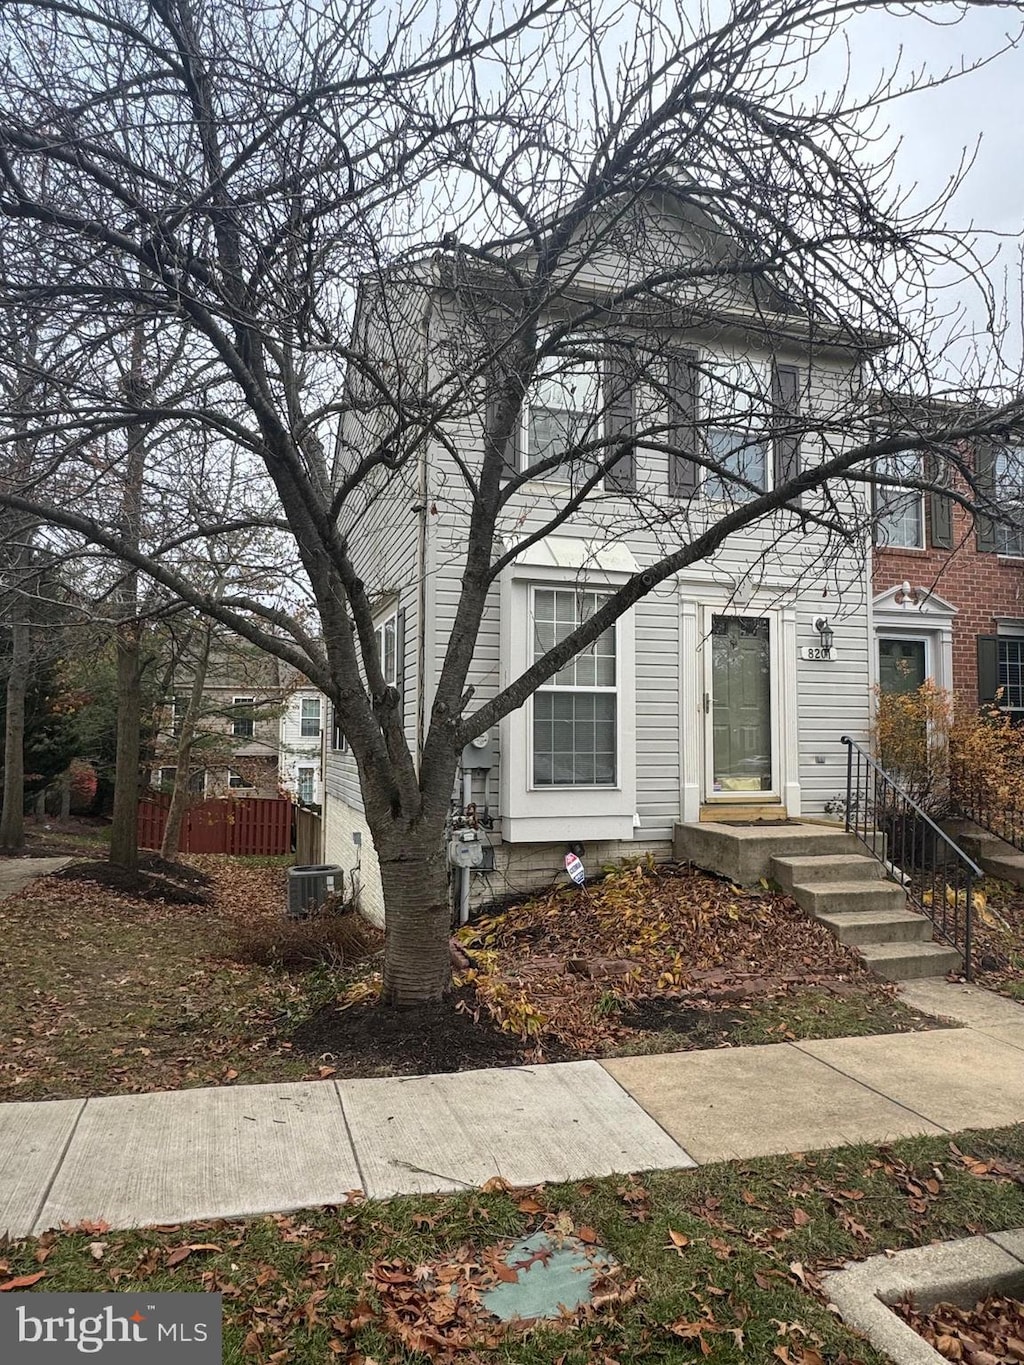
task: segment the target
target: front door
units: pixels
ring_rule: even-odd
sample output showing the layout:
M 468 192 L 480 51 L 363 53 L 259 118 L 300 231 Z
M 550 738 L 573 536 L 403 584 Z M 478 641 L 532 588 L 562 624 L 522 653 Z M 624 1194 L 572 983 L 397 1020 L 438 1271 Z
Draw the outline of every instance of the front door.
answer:
M 709 799 L 763 799 L 777 797 L 775 741 L 772 706 L 772 646 L 770 621 L 765 618 L 730 615 L 711 616 L 709 682 L 705 704 L 708 720 L 706 792 Z

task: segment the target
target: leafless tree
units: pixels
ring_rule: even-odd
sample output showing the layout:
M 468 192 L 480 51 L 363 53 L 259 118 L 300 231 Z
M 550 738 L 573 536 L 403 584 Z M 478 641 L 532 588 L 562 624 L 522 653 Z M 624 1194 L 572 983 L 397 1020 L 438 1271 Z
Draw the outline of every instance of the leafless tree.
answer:
M 449 980 L 444 827 L 460 752 L 658 585 L 751 528 L 772 527 L 771 547 L 812 527 L 849 551 L 868 520 L 862 485 L 931 488 L 1006 520 L 966 453 L 982 438 L 1018 429 L 1019 389 L 951 375 L 942 342 L 964 338 L 932 302 L 934 273 L 956 263 L 991 306 L 981 261 L 943 223 L 944 198 L 922 213 L 902 204 L 864 108 L 842 94 L 806 105 L 797 88 L 808 61 L 858 6 L 778 0 L 720 10 L 636 2 L 612 12 L 539 3 L 503 25 L 472 0 L 457 0 L 438 17 L 423 0 L 394 8 L 385 27 L 370 3 L 250 6 L 242 0 L 9 0 L 0 137 L 0 213 L 25 247 L 4 262 L 0 305 L 55 314 L 77 362 L 76 382 L 31 415 L 55 453 L 52 479 L 0 491 L 5 506 L 55 524 L 300 670 L 330 698 L 356 760 L 386 894 L 385 1000 L 393 1004 L 439 997 Z M 660 551 L 554 647 L 476 707 L 468 684 L 475 646 L 501 571 L 530 544 L 564 525 L 609 528 L 601 490 L 619 493 L 619 532 L 643 526 Z M 436 498 L 465 509 L 458 604 L 430 706 L 411 745 L 375 640 L 376 589 L 367 583 L 362 532 L 375 515 L 429 517 Z M 161 431 L 190 431 L 233 443 L 274 487 L 278 514 L 208 518 L 202 504 L 175 501 L 178 529 L 140 540 L 113 525 L 95 453 L 142 424 L 158 450 Z M 295 578 L 277 597 L 205 590 L 174 566 L 182 545 L 255 523 L 290 537 Z M 666 366 L 668 342 L 717 330 L 776 357 L 844 355 L 856 382 L 810 404 L 779 362 L 765 384 L 742 368 L 714 376 L 684 346 Z M 604 364 L 611 345 L 622 379 L 528 471 L 508 462 L 530 393 Z M 157 384 L 120 388 L 110 382 L 109 341 L 130 338 L 141 316 L 176 342 L 180 363 Z M 681 483 L 668 501 L 631 488 L 631 461 L 639 445 L 671 460 Z M 712 430 L 748 425 L 756 404 L 758 439 L 782 453 L 769 489 L 741 445 L 716 446 Z M 720 410 L 703 426 L 691 398 L 697 384 L 716 384 Z M 905 450 L 932 453 L 927 479 L 885 463 Z M 694 470 L 722 491 L 711 518 L 692 495 Z M 661 400 L 621 421 L 623 393 L 640 386 Z M 427 300 L 443 317 L 426 353 L 416 346 Z M 527 486 L 545 474 L 564 481 L 557 498 L 537 501 Z M 900 85 L 889 76 L 868 103 L 883 109 Z M 668 250 L 662 209 L 687 228 Z

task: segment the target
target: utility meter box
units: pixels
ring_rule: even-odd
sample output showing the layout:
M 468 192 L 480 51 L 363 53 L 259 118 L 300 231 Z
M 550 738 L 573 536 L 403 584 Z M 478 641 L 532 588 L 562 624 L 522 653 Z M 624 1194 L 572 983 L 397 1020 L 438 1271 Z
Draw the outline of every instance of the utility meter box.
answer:
M 463 770 L 489 770 L 495 766 L 496 758 L 496 748 L 492 731 L 488 731 L 477 737 L 464 747 L 461 760 L 461 766 Z
M 484 849 L 476 829 L 459 830 L 449 842 L 449 860 L 453 866 L 461 868 L 481 868 L 484 862 Z

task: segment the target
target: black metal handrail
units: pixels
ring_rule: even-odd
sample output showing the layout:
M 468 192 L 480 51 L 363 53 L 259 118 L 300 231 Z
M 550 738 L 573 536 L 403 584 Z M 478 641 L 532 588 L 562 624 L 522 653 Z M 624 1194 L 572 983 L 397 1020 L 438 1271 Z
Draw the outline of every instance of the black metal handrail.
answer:
M 964 764 L 957 764 L 950 772 L 950 800 L 956 815 L 989 832 L 1020 851 L 1024 851 L 1024 810 L 1008 804 L 1005 798 L 993 794 L 990 786 L 970 773 Z
M 840 737 L 847 749 L 846 830 L 854 834 L 904 887 L 911 905 L 929 918 L 939 935 L 962 953 L 966 979 L 971 980 L 972 929 L 975 889 L 984 876 L 981 870 L 873 758 L 849 736 Z

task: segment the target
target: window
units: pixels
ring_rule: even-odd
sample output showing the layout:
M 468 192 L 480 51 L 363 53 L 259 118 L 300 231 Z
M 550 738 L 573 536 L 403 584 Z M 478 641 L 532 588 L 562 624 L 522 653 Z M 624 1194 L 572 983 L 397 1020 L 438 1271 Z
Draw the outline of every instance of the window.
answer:
M 562 355 L 541 360 L 525 412 L 525 463 L 528 468 L 555 455 L 568 455 L 576 446 L 600 439 L 601 431 L 601 398 L 600 367 L 596 360 L 583 361 Z M 594 459 L 566 462 L 545 471 L 541 477 L 552 482 L 581 482 L 594 473 L 598 461 Z
M 315 790 L 315 768 L 306 766 L 300 766 L 297 771 L 297 790 L 299 803 L 312 804 L 314 800 Z
M 765 364 L 744 360 L 711 360 L 702 367 L 702 414 L 705 424 L 704 442 L 707 458 L 718 467 L 705 475 L 704 492 L 706 498 L 736 503 L 750 500 L 768 487 L 771 464 L 771 441 L 764 414 L 770 413 L 772 401 L 770 368 Z M 750 489 L 736 482 L 737 477 L 754 486 Z
M 883 694 L 901 694 L 915 691 L 924 683 L 926 676 L 926 642 L 920 639 L 906 639 L 884 638 L 878 641 L 879 657 L 879 687 Z
M 234 770 L 228 769 L 228 782 L 229 788 L 236 789 L 245 789 L 252 788 L 254 784 L 244 775 Z
M 540 688 L 533 697 L 532 778 L 533 786 L 616 786 L 618 763 L 616 631 L 613 625 Z M 603 594 L 536 587 L 533 591 L 533 660 L 540 658 L 596 612 L 607 599 Z
M 233 697 L 232 735 L 236 738 L 250 738 L 254 737 L 255 713 L 255 697 Z
M 1024 520 L 1024 447 L 999 448 L 995 453 L 993 464 L 994 484 L 994 499 L 1002 511 L 1012 516 L 1019 522 Z M 994 527 L 995 547 L 999 554 L 1024 558 L 1024 527 L 996 523 Z
M 171 735 L 176 738 L 180 736 L 182 723 L 188 706 L 189 698 L 187 694 L 175 694 L 170 701 L 171 717 Z
M 177 768 L 173 766 L 168 767 L 162 767 L 159 771 L 159 785 L 161 789 L 170 791 L 173 788 L 176 776 Z
M 332 705 L 331 748 L 333 751 L 346 752 L 348 747 L 336 709 Z
M 997 646 L 999 697 L 999 705 L 1008 710 L 1024 710 L 1024 637 L 999 637 Z
M 398 615 L 396 611 L 376 628 L 376 641 L 385 684 L 392 687 L 397 685 L 398 667 Z
M 319 698 L 301 698 L 300 735 L 304 738 L 316 738 L 320 736 L 321 720 L 321 703 Z
M 924 493 L 919 490 L 904 490 L 894 487 L 875 485 L 876 536 L 879 546 L 925 549 Z M 915 452 L 902 452 L 890 456 L 879 463 L 877 472 L 885 477 L 896 479 L 921 479 L 921 455 Z

